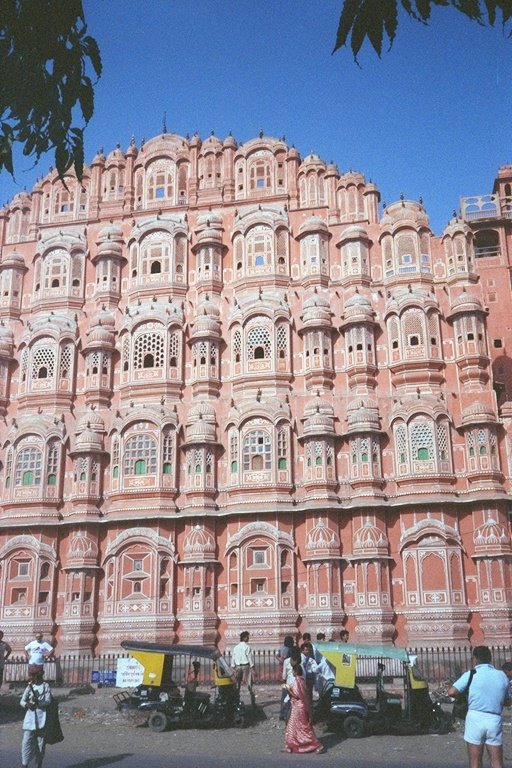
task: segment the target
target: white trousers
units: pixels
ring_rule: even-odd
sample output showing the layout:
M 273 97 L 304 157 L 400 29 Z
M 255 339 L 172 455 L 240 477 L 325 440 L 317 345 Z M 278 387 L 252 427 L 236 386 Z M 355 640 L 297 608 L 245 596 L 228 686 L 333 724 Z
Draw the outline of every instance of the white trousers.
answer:
M 21 756 L 23 766 L 29 766 L 32 760 L 35 760 L 35 764 L 38 768 L 42 767 L 45 749 L 45 742 L 44 735 L 42 735 L 41 731 L 31 730 L 23 730 L 23 734 Z

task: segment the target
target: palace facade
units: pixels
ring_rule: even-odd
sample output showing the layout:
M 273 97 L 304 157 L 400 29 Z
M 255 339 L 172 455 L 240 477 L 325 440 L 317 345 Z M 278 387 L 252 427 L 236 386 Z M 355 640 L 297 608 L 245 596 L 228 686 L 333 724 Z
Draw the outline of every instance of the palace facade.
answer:
M 256 646 L 276 647 L 283 635 L 302 631 L 336 633 L 345 625 L 355 640 L 430 645 L 509 642 L 512 628 L 511 547 L 509 518 L 512 465 L 512 306 L 512 166 L 500 167 L 492 194 L 464 199 L 441 236 L 433 236 L 423 203 L 404 199 L 381 207 L 378 188 L 358 172 L 342 172 L 313 153 L 304 158 L 284 141 L 262 135 L 246 143 L 165 133 L 145 143 L 95 155 L 80 184 L 70 173 L 64 186 L 54 171 L 0 210 L 0 579 L 1 629 L 18 650 L 39 630 L 56 637 L 58 652 L 117 651 L 123 638 L 232 645 L 245 628 Z

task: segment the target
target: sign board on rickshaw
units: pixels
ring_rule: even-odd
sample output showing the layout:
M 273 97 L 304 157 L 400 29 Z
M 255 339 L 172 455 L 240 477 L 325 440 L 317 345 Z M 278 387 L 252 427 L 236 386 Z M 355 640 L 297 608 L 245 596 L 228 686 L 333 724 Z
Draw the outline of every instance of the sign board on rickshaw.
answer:
M 116 679 L 116 687 L 121 688 L 134 688 L 142 683 L 144 672 L 144 667 L 135 659 L 131 657 L 129 658 L 120 658 L 117 660 Z

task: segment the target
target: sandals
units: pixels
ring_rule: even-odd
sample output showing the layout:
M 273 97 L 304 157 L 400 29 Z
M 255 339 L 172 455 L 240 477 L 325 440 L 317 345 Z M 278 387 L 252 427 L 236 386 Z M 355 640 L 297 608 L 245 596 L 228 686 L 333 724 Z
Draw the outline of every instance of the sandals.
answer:
M 323 746 L 321 746 L 315 750 L 315 753 L 320 754 L 322 754 L 326 752 L 326 748 Z

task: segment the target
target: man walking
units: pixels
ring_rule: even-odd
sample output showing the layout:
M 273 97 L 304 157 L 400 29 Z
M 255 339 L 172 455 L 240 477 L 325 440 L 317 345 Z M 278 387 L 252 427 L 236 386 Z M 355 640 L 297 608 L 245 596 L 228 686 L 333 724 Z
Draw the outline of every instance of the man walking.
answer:
M 0 689 L 3 683 L 4 670 L 6 661 L 12 652 L 12 648 L 7 642 L 3 640 L 4 635 L 3 631 L 0 631 Z
M 476 646 L 472 652 L 472 667 L 474 672 L 470 682 L 471 671 L 465 672 L 448 690 L 448 695 L 456 698 L 467 690 L 469 684 L 468 699 L 468 711 L 465 722 L 464 738 L 467 744 L 469 768 L 482 768 L 484 744 L 488 753 L 492 768 L 503 768 L 503 755 L 502 712 L 504 704 L 508 703 L 509 680 L 503 671 L 495 669 L 491 662 L 491 652 L 487 646 Z
M 249 632 L 243 631 L 240 635 L 240 641 L 233 649 L 231 662 L 235 675 L 238 691 L 240 691 L 241 684 L 247 685 L 252 706 L 255 707 L 255 696 L 253 690 L 253 679 L 255 672 L 253 652 L 249 644 Z

